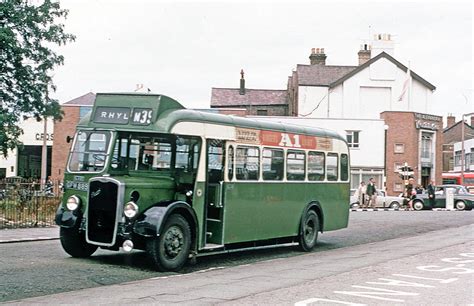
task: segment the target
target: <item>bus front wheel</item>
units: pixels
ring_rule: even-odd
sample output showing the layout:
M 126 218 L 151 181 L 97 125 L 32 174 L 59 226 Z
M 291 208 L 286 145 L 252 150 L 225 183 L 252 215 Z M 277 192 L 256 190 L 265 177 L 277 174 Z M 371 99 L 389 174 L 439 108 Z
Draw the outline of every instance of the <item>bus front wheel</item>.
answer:
M 300 248 L 304 251 L 311 251 L 316 245 L 318 236 L 319 226 L 319 220 L 318 216 L 316 212 L 312 210 L 308 210 L 302 221 L 302 225 L 301 232 L 299 238 L 299 244 Z
M 86 242 L 84 233 L 80 233 L 76 227 L 72 228 L 66 228 L 60 227 L 60 241 L 63 248 L 66 252 L 73 257 L 80 258 L 85 258 L 91 255 L 97 250 L 98 246 L 92 245 Z
M 160 271 L 176 271 L 182 268 L 188 258 L 191 245 L 191 232 L 189 224 L 181 215 L 173 214 L 168 219 L 158 237 L 151 238 L 147 243 L 147 251 L 155 266 Z

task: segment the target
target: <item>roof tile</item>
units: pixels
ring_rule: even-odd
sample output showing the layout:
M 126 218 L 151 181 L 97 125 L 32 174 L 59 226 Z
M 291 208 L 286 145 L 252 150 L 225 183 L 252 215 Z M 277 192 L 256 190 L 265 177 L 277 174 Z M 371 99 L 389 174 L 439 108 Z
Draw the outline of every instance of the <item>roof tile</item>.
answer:
M 315 65 L 304 65 L 298 64 L 297 69 L 299 84 L 300 85 L 327 86 L 351 72 L 357 68 L 357 66 L 337 66 Z
M 245 95 L 240 95 L 238 88 L 212 88 L 211 101 L 211 107 L 230 106 L 259 105 L 283 105 L 288 104 L 287 97 L 287 90 L 277 90 L 255 89 L 245 89 Z
M 82 96 L 76 98 L 64 103 L 63 105 L 72 106 L 72 105 L 77 106 L 92 106 L 94 103 L 96 95 L 94 93 L 90 92 Z

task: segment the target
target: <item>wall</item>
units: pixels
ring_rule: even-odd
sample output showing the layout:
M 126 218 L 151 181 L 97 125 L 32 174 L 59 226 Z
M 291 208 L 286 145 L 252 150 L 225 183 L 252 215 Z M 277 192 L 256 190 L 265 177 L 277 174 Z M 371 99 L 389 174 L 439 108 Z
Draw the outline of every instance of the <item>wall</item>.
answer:
M 337 118 L 378 119 L 381 111 L 410 111 L 424 113 L 431 113 L 432 91 L 416 80 L 412 78 L 410 100 L 409 102 L 407 93 L 402 101 L 398 101 L 403 89 L 403 86 L 407 78 L 407 74 L 386 58 L 381 58 L 368 67 L 360 71 L 342 83 L 329 90 L 329 118 Z M 328 87 L 304 86 L 299 86 L 299 92 L 298 111 L 299 115 L 310 113 L 315 108 L 317 104 L 328 92 Z M 319 108 L 308 117 L 319 118 L 328 117 L 328 99 L 324 98 Z M 378 93 L 383 92 L 382 98 Z M 373 88 L 373 93 L 369 88 Z
M 31 118 L 21 122 L 19 126 L 24 130 L 24 134 L 20 136 L 19 140 L 25 145 L 32 146 L 42 146 L 43 142 L 44 122 L 42 121 L 38 122 L 35 118 Z M 0 168 L 6 168 L 6 177 L 14 176 L 18 175 L 18 150 L 16 149 L 9 152 L 7 158 L 0 157 Z M 47 146 L 52 146 L 54 137 L 54 125 L 52 120 L 48 118 L 47 123 Z
M 380 115 L 385 121 L 388 127 L 387 134 L 387 142 L 386 153 L 387 162 L 386 173 L 387 177 L 386 182 L 387 193 L 394 196 L 402 192 L 394 187 L 398 184 L 403 184 L 403 180 L 399 177 L 399 173 L 396 172 L 395 163 L 403 165 L 406 162 L 409 166 L 413 168 L 415 179 L 417 184 L 422 184 L 422 168 L 428 167 L 422 162 L 421 155 L 421 137 L 423 132 L 428 133 L 433 136 L 432 147 L 433 157 L 431 171 L 431 179 L 440 182 L 442 170 L 442 147 L 443 143 L 442 122 L 441 117 L 427 115 L 427 119 L 433 117 L 434 120 L 417 118 L 414 112 L 385 112 Z M 416 126 L 416 121 L 420 121 L 432 124 L 432 129 L 421 128 Z M 395 152 L 395 144 L 403 144 L 403 152 Z
M 318 86 L 299 86 L 298 91 L 298 115 L 313 118 L 328 118 L 328 87 Z
M 474 172 L 474 154 L 472 153 L 474 149 L 474 137 L 473 139 L 469 139 L 464 141 L 464 145 L 465 159 L 464 163 L 465 167 L 465 171 Z M 460 151 L 462 150 L 462 142 L 455 142 L 453 148 L 453 152 Z M 461 165 L 456 165 L 455 163 L 454 168 L 454 172 L 461 172 Z
M 63 180 L 64 172 L 68 156 L 72 143 L 66 143 L 66 137 L 69 136 L 73 137 L 75 132 L 76 126 L 79 121 L 80 110 L 80 106 L 62 106 L 62 110 L 64 111 L 64 115 L 62 121 L 55 121 L 55 128 L 56 134 L 54 140 L 52 155 L 52 169 L 51 176 L 53 180 Z

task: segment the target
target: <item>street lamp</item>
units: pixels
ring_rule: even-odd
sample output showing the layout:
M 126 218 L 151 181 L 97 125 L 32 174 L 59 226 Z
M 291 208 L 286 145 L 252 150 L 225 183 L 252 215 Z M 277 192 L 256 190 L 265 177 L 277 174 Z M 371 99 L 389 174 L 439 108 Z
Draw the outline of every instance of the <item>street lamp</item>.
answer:
M 461 185 L 464 185 L 464 178 L 465 160 L 465 150 L 464 146 L 465 136 L 465 119 L 463 119 L 467 116 L 471 116 L 474 115 L 474 112 L 465 114 L 462 115 L 461 134 L 461 178 L 460 176 L 461 182 L 460 180 Z

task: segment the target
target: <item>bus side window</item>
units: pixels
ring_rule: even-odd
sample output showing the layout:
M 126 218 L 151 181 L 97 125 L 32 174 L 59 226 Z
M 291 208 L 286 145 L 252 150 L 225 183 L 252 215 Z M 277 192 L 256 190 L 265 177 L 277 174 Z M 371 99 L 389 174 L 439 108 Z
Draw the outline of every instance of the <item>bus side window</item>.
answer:
M 284 173 L 284 152 L 280 149 L 276 149 L 264 148 L 262 154 L 262 172 L 263 180 L 282 180 Z
M 338 157 L 337 153 L 328 153 L 327 158 L 327 180 L 330 181 L 337 181 L 338 179 Z
M 311 181 L 324 181 L 325 175 L 325 156 L 323 152 L 316 152 L 310 151 L 308 154 L 308 180 Z
M 305 179 L 305 152 L 303 151 L 289 150 L 287 152 L 287 179 L 289 180 L 296 181 L 300 181 Z
M 348 165 L 349 163 L 347 154 L 341 154 L 340 162 L 341 172 L 341 180 L 343 181 L 347 181 L 349 177 L 349 169 Z
M 227 172 L 228 180 L 231 181 L 233 180 L 234 166 L 234 151 L 233 146 L 229 146 L 228 153 L 228 159 Z
M 236 150 L 236 165 L 235 163 L 236 178 L 239 180 L 258 180 L 259 176 L 259 148 L 255 147 L 238 147 Z

